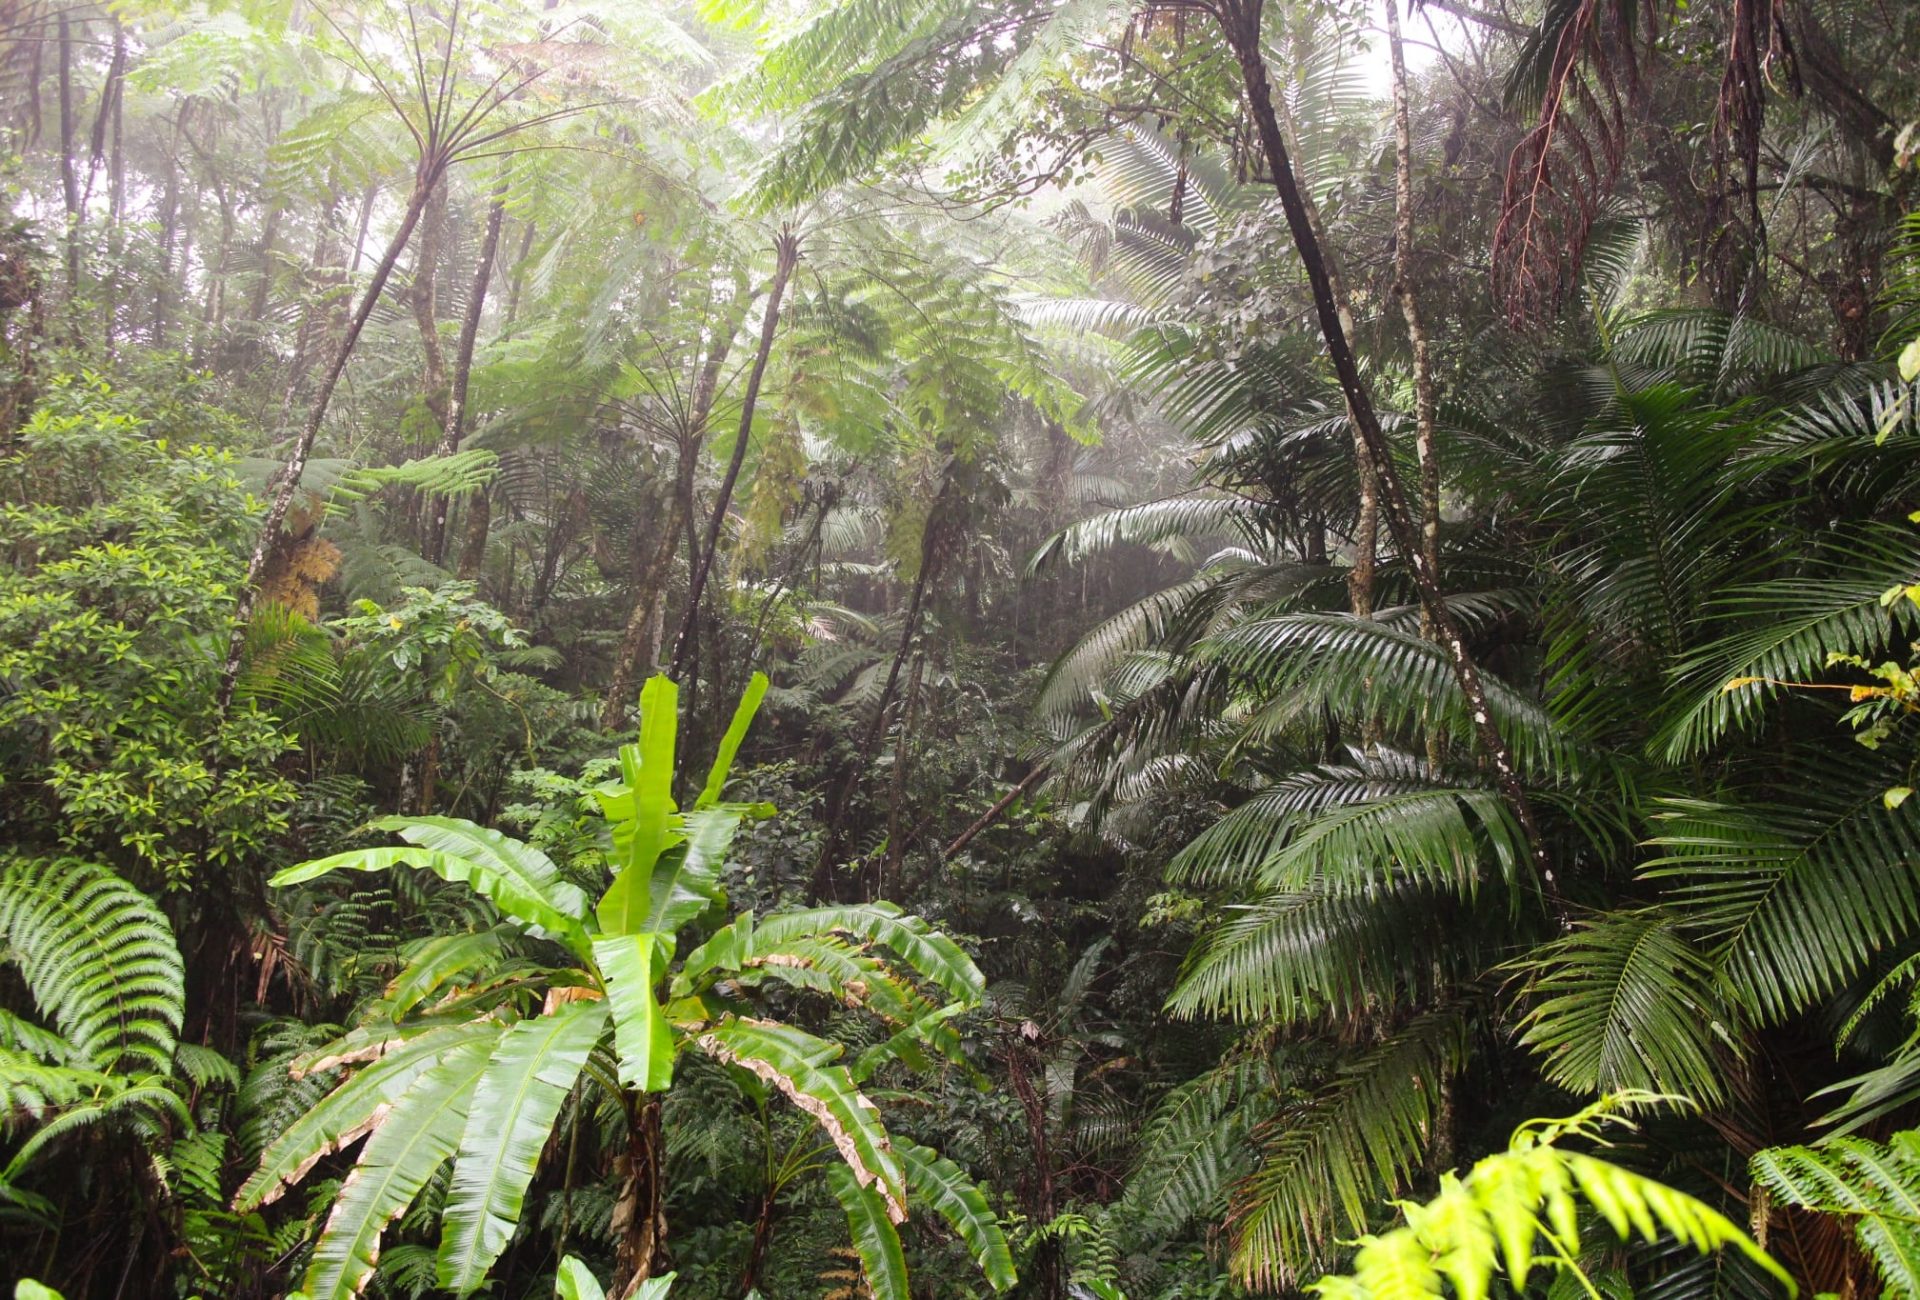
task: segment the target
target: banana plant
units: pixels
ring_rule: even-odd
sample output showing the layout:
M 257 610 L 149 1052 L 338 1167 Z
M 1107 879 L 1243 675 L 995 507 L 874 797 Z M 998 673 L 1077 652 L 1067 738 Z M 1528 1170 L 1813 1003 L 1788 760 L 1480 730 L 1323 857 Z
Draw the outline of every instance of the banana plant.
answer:
M 1015 1282 L 1007 1243 L 983 1195 L 949 1159 L 889 1135 L 862 1084 L 890 1060 L 920 1069 L 960 1055 L 951 1018 L 981 1000 L 982 974 L 951 938 L 887 902 L 724 917 L 721 872 L 738 827 L 772 808 L 722 799 L 730 768 L 768 684 L 756 673 L 735 713 L 704 783 L 685 811 L 674 803 L 677 687 L 663 675 L 644 685 L 638 741 L 620 748 L 620 777 L 594 790 L 611 879 L 596 902 L 537 847 L 464 820 L 425 816 L 382 819 L 405 844 L 342 853 L 291 867 L 272 878 L 281 887 L 344 871 L 423 870 L 489 898 L 503 920 L 494 931 L 439 936 L 420 943 L 370 1013 L 337 1040 L 293 1062 L 295 1073 L 344 1070 L 345 1079 L 270 1145 L 235 1200 L 249 1210 L 277 1199 L 329 1154 L 362 1143 L 316 1242 L 302 1289 L 316 1300 L 356 1296 L 373 1276 L 382 1234 L 450 1160 L 437 1260 L 439 1286 L 462 1296 L 479 1288 L 517 1230 L 540 1158 L 574 1089 L 600 1089 L 620 1105 L 638 1134 L 643 1100 L 669 1089 L 680 1054 L 699 1051 L 783 1095 L 818 1123 L 838 1155 L 828 1182 L 845 1210 L 875 1298 L 905 1300 L 909 1293 L 898 1230 L 915 1203 L 939 1213 L 960 1236 L 996 1290 Z M 755 1013 L 767 985 L 813 992 L 879 1016 L 889 1033 L 850 1061 L 842 1045 Z M 652 1245 L 626 1271 L 645 1277 Z

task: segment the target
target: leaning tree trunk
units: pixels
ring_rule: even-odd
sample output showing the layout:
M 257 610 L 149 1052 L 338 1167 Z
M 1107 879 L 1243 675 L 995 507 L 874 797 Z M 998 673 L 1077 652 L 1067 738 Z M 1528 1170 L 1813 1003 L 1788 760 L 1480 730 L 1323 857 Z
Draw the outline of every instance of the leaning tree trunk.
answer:
M 504 171 L 490 202 L 480 254 L 459 337 L 447 405 L 443 434 L 438 450 L 440 455 L 450 455 L 459 450 L 467 413 L 467 395 L 480 321 L 501 236 L 506 189 Z M 450 500 L 444 494 L 435 497 L 425 558 L 438 565 L 443 557 Z
M 810 885 L 816 898 L 829 896 L 832 888 L 832 866 L 843 841 L 844 821 L 859 780 L 876 753 L 902 669 L 918 635 L 925 596 L 940 557 L 946 552 L 942 535 L 946 525 L 945 510 L 954 481 L 950 468 L 929 510 L 922 537 L 920 562 L 899 641 L 872 717 L 850 769 L 830 797 L 825 812 L 826 825 Z
M 754 411 L 779 322 L 785 289 L 797 264 L 800 247 L 799 236 L 785 228 L 775 240 L 776 264 L 763 321 L 757 351 L 744 392 L 736 441 L 711 514 L 700 555 L 692 557 L 688 599 L 677 641 L 673 661 L 674 674 L 678 676 L 694 647 L 702 594 L 717 551 L 719 536 L 745 456 Z
M 1340 387 L 1377 472 L 1382 512 L 1396 545 L 1406 558 L 1422 603 L 1442 643 L 1502 795 L 1528 841 L 1543 888 L 1559 910 L 1558 885 L 1527 789 L 1520 779 L 1511 748 L 1494 718 L 1483 682 L 1456 619 L 1446 605 L 1435 574 L 1421 548 L 1419 528 L 1391 458 L 1391 448 L 1378 419 L 1342 321 L 1320 243 L 1312 227 L 1276 115 L 1262 51 L 1261 24 L 1263 0 L 1218 0 L 1214 13 L 1239 66 L 1248 105 L 1293 240 L 1309 282 L 1321 331 Z
M 444 159 L 430 158 L 422 162 L 401 223 L 390 241 L 344 334 L 335 348 L 287 464 L 273 482 L 267 514 L 263 519 L 238 599 L 218 693 L 218 708 L 223 715 L 230 704 L 242 664 L 247 633 L 259 593 L 259 583 L 291 505 L 334 392 L 359 337 L 419 220 L 430 194 L 444 169 Z

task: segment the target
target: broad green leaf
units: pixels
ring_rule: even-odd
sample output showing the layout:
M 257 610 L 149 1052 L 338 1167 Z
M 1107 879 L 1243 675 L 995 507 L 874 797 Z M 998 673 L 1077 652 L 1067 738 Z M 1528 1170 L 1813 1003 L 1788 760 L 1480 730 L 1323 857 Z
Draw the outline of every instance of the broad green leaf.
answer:
M 833 1193 L 847 1214 L 853 1244 L 859 1256 L 874 1300 L 909 1300 L 906 1266 L 900 1241 L 885 1200 L 869 1186 L 863 1185 L 846 1164 L 829 1164 L 825 1173 Z
M 647 1092 L 663 1091 L 671 1084 L 674 1050 L 671 1027 L 655 994 L 656 973 L 654 960 L 658 935 L 642 933 L 599 936 L 592 945 L 612 1010 L 620 1083 Z
M 405 951 L 407 964 L 388 985 L 385 995 L 391 1016 L 402 1017 L 449 982 L 462 974 L 489 966 L 499 959 L 501 952 L 500 933 L 496 930 L 434 936 L 409 945 Z
M 841 1052 L 840 1046 L 786 1025 L 729 1016 L 697 1039 L 702 1049 L 722 1062 L 740 1066 L 780 1089 L 795 1105 L 818 1121 L 860 1185 L 877 1187 L 888 1214 L 896 1223 L 905 1219 L 904 1180 L 900 1165 L 872 1102 L 860 1092 L 845 1068 L 831 1063 Z
M 479 1287 L 520 1223 L 526 1191 L 560 1109 L 603 1030 L 608 1012 L 604 1001 L 563 1002 L 553 1013 L 516 1023 L 500 1039 L 473 1095 L 443 1212 L 443 1233 L 438 1256 L 438 1285 L 463 1295 Z
M 904 1139 L 895 1139 L 894 1148 L 900 1159 L 910 1194 L 932 1206 L 962 1238 L 990 1284 L 998 1291 L 1009 1290 L 1017 1281 L 1009 1245 L 983 1193 L 953 1161 L 926 1147 Z
M 606 1300 L 605 1291 L 584 1262 L 570 1255 L 563 1259 L 556 1276 L 556 1294 L 559 1300 Z
M 302 1288 L 317 1300 L 345 1300 L 362 1292 L 375 1269 L 381 1235 L 455 1150 L 461 1136 L 473 1092 L 491 1057 L 489 1043 L 472 1041 L 456 1048 L 420 1077 L 378 1122 L 356 1165 L 341 1186 L 315 1247 Z
M 769 687 L 769 680 L 765 672 L 755 672 L 742 695 L 729 726 L 721 741 L 717 754 L 702 791 L 695 803 L 695 809 L 704 809 L 717 804 L 742 741 Z
M 576 1257 L 567 1256 L 562 1262 L 556 1277 L 556 1294 L 559 1300 L 606 1300 L 605 1292 L 587 1266 Z M 628 1293 L 627 1300 L 666 1300 L 677 1274 L 672 1272 L 646 1280 Z
M 584 896 L 570 884 L 548 896 L 539 881 L 510 866 L 504 871 L 493 862 L 478 860 L 450 852 L 421 847 L 386 847 L 351 851 L 303 863 L 276 874 L 268 883 L 276 888 L 309 881 L 339 870 L 379 872 L 401 867 L 424 870 L 452 882 L 465 883 L 495 903 L 503 913 L 532 928 L 538 936 L 555 938 L 582 957 L 591 950 L 580 918 L 584 913 Z M 583 899 L 581 913 L 565 912 L 555 900 L 568 898 L 567 890 Z
M 664 853 L 655 863 L 648 886 L 647 909 L 639 929 L 662 936 L 670 953 L 673 939 L 681 927 L 711 907 L 718 896 L 717 885 L 723 860 L 742 819 L 740 812 L 729 808 L 710 808 L 685 815 L 686 839 L 684 845 Z
M 234 1210 L 244 1213 L 276 1200 L 288 1186 L 299 1181 L 321 1158 L 352 1143 L 371 1131 L 422 1075 L 454 1051 L 489 1050 L 503 1030 L 498 1023 L 483 1021 L 438 1028 L 393 1043 L 378 1057 L 347 1079 L 296 1120 L 267 1147 L 257 1168 L 235 1195 Z
M 388 816 L 372 823 L 377 828 L 392 831 L 412 844 L 469 859 L 494 873 L 522 884 L 551 907 L 576 921 L 583 921 L 589 908 L 586 893 L 568 881 L 544 851 L 500 832 L 463 819 L 435 816 Z
M 620 752 L 624 789 L 615 795 L 602 794 L 601 802 L 614 830 L 620 865 L 615 879 L 595 910 L 603 934 L 633 934 L 645 928 L 653 869 L 661 854 L 673 843 L 672 824 L 675 807 L 672 796 L 677 728 L 677 685 L 664 675 L 656 675 L 644 685 L 641 697 L 641 727 L 638 745 L 623 746 Z

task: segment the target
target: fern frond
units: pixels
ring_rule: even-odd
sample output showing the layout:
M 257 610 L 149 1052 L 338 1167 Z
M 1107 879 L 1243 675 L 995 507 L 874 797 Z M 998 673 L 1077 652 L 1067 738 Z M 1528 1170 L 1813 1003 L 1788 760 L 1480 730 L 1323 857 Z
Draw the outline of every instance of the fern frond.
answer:
M 11 857 L 0 863 L 0 941 L 19 965 L 37 1005 L 50 1016 L 79 1059 L 99 1071 L 171 1075 L 184 1002 L 184 966 L 167 920 L 151 900 L 105 867 L 77 860 Z

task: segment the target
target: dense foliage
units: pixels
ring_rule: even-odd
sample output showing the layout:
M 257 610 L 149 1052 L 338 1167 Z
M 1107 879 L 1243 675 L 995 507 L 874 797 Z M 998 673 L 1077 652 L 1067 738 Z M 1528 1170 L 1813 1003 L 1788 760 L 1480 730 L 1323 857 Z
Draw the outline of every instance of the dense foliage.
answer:
M 1920 748 L 1920 9 L 1855 0 L 1012 0 L 0 1 L 0 1277 L 23 1297 L 379 1296 L 1115 1298 L 1908 1295 L 1920 1290 Z

